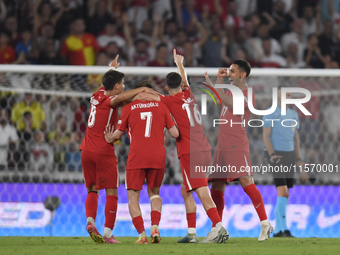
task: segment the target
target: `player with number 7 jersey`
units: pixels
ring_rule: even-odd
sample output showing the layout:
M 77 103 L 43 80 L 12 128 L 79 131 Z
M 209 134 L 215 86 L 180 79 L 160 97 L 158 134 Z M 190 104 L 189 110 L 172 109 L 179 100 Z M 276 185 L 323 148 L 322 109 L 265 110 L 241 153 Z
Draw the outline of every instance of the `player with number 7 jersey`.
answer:
M 188 234 L 177 242 L 181 243 L 193 243 L 198 242 L 196 231 L 196 204 L 192 192 L 197 194 L 208 216 L 212 222 L 212 229 L 204 239 L 202 243 L 223 243 L 229 239 L 229 234 L 223 226 L 217 211 L 216 206 L 211 197 L 206 176 L 204 172 L 195 172 L 196 167 L 202 168 L 210 166 L 211 160 L 211 147 L 205 135 L 202 123 L 202 119 L 195 99 L 189 86 L 183 64 L 183 56 L 176 54 L 176 50 L 174 50 L 174 61 L 178 68 L 180 74 L 174 72 L 170 73 L 166 76 L 166 88 L 169 92 L 170 96 L 157 96 L 140 94 L 136 97 L 164 102 L 169 109 L 175 120 L 179 130 L 180 136 L 176 139 L 177 143 L 177 152 L 180 162 L 183 180 L 181 191 L 185 204 L 187 216 L 188 228 Z
M 147 92 L 157 94 L 152 89 L 146 88 L 140 88 L 124 92 L 124 74 L 114 70 L 110 70 L 104 74 L 102 81 L 102 87 L 95 93 L 91 96 L 91 107 L 86 134 L 80 146 L 81 154 L 81 159 L 85 183 L 88 193 L 85 203 L 85 207 L 87 220 L 87 226 L 86 228 L 94 242 L 99 243 L 118 243 L 111 234 L 115 223 L 118 201 L 119 174 L 117 166 L 117 161 L 114 146 L 107 143 L 104 137 L 104 132 L 107 125 L 117 126 L 117 112 L 119 107 L 128 104 L 131 98 L 142 92 Z M 104 228 L 104 237 L 102 237 L 95 226 L 95 221 L 97 213 L 98 201 L 98 190 L 106 189 L 105 223 Z M 119 55 L 110 63 L 110 67 L 118 68 L 119 64 L 117 61 Z

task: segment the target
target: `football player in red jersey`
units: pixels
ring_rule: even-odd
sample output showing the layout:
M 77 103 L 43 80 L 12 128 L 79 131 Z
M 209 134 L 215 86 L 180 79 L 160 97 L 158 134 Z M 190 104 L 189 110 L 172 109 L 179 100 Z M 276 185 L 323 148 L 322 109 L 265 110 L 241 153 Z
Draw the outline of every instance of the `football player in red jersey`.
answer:
M 215 173 L 210 175 L 209 179 L 212 183 L 211 190 L 211 194 L 221 218 L 222 218 L 225 202 L 224 197 L 224 193 L 227 183 L 233 181 L 239 181 L 242 187 L 251 200 L 256 210 L 261 222 L 261 231 L 258 240 L 265 241 L 269 236 L 273 229 L 267 218 L 265 208 L 261 194 L 255 185 L 253 180 L 251 168 L 251 163 L 249 155 L 249 143 L 246 132 L 246 127 L 251 113 L 248 107 L 248 86 L 245 79 L 250 75 L 251 67 L 247 61 L 238 59 L 233 62 L 229 69 L 223 68 L 219 69 L 218 74 L 217 84 L 222 84 L 225 77 L 227 76 L 231 84 L 238 87 L 242 92 L 244 97 L 245 103 L 244 115 L 233 115 L 233 96 L 230 90 L 216 89 L 223 103 L 220 118 L 228 121 L 227 124 L 219 125 L 218 140 L 213 161 L 213 165 L 228 166 L 234 167 L 237 171 L 230 171 L 226 173 Z M 255 105 L 255 96 L 253 92 L 252 97 L 252 101 Z M 205 78 L 208 78 L 207 73 Z M 235 123 L 231 125 L 228 123 Z
M 176 54 L 176 50 L 174 50 L 174 61 L 178 68 L 180 74 L 176 73 L 169 73 L 166 78 L 167 89 L 169 92 L 170 96 L 157 96 L 141 93 L 136 97 L 150 100 L 161 101 L 168 107 L 178 126 L 180 135 L 177 139 L 177 153 L 180 160 L 183 182 L 181 193 L 184 199 L 186 209 L 188 225 L 188 234 L 177 242 L 184 243 L 193 243 L 198 242 L 196 231 L 196 204 L 191 192 L 195 191 L 213 224 L 212 229 L 202 242 L 205 243 L 223 243 L 229 239 L 229 234 L 223 226 L 215 205 L 212 199 L 209 191 L 207 179 L 204 173 L 201 175 L 191 176 L 190 173 L 195 173 L 195 166 L 210 166 L 211 156 L 211 147 L 205 136 L 202 124 L 202 119 L 198 110 L 198 106 L 189 86 L 183 64 L 183 56 Z
M 129 100 L 140 92 L 146 92 L 158 94 L 151 89 L 145 87 L 123 92 L 124 88 L 124 74 L 114 70 L 110 70 L 104 74 L 102 81 L 102 87 L 95 93 L 91 96 L 91 107 L 86 134 L 80 146 L 83 171 L 85 182 L 88 192 L 85 204 L 87 223 L 87 230 L 95 243 L 118 243 L 111 234 L 115 222 L 118 200 L 118 194 L 117 189 L 119 185 L 119 175 L 114 146 L 107 143 L 103 133 L 107 125 L 112 125 L 116 128 L 118 107 L 122 106 L 130 102 Z M 100 234 L 95 226 L 95 220 L 97 212 L 98 202 L 98 190 L 106 188 L 106 196 L 104 238 Z M 118 56 L 110 63 L 110 67 L 119 67 Z
M 169 109 L 162 102 L 154 101 L 134 100 L 133 102 L 123 107 L 117 130 L 113 133 L 109 128 L 105 134 L 105 138 L 108 143 L 112 143 L 120 139 L 126 130 L 130 141 L 130 147 L 126 169 L 126 189 L 128 190 L 129 208 L 130 214 L 134 225 L 139 234 L 139 239 L 135 242 L 138 244 L 148 243 L 140 208 L 139 203 L 140 192 L 145 179 L 146 179 L 151 206 L 151 243 L 160 243 L 159 226 L 161 216 L 162 202 L 159 192 L 164 175 L 166 156 L 166 152 L 164 146 L 164 126 L 168 129 L 171 136 L 175 138 L 179 136 L 178 130 L 171 116 Z M 151 84 L 147 81 L 143 81 L 136 84 L 135 88 L 144 87 L 152 88 Z

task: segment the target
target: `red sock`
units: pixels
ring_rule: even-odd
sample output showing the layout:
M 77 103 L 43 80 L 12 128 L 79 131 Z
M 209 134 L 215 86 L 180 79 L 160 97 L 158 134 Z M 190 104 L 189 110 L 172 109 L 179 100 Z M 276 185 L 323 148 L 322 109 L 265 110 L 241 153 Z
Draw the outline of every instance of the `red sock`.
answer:
M 154 225 L 159 225 L 159 224 L 161 217 L 161 212 L 157 211 L 151 211 L 151 223 L 152 227 Z
M 114 227 L 116 218 L 118 203 L 118 196 L 108 196 L 106 197 L 105 216 L 105 222 L 104 226 L 111 229 L 111 231 Z
M 267 217 L 263 200 L 261 193 L 260 193 L 255 184 L 250 184 L 252 185 L 247 186 L 244 190 L 248 196 L 249 196 L 255 208 L 260 219 L 260 221 L 267 220 Z
M 87 197 L 85 203 L 86 217 L 92 217 L 95 221 L 96 217 L 98 204 L 98 193 L 94 192 L 89 192 L 87 195 Z
M 134 217 L 132 220 L 133 224 L 140 235 L 144 230 L 145 232 L 144 224 L 142 216 L 136 216 L 138 217 Z
M 222 221 L 223 212 L 225 204 L 224 196 L 224 192 L 222 192 L 217 190 L 211 189 L 211 195 L 214 202 L 216 206 L 219 216 L 221 219 Z
M 188 224 L 188 228 L 196 228 L 196 212 L 194 213 L 187 213 L 186 216 Z
M 209 217 L 213 224 L 212 223 L 212 227 L 215 227 L 218 222 L 221 222 L 221 218 L 220 218 L 217 210 L 216 207 L 212 207 L 214 208 L 210 208 L 207 212 L 208 217 Z

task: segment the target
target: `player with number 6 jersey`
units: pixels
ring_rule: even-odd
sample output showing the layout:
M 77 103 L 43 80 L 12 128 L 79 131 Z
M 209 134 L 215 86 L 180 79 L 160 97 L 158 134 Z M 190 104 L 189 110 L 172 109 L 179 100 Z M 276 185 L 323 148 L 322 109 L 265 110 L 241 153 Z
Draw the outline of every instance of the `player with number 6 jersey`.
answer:
M 91 107 L 86 134 L 80 146 L 81 154 L 81 159 L 85 183 L 88 193 L 85 203 L 85 207 L 87 220 L 87 226 L 86 228 L 94 242 L 99 243 L 118 243 L 111 234 L 115 223 L 118 201 L 119 171 L 118 173 L 117 162 L 114 146 L 107 143 L 104 137 L 104 132 L 107 125 L 117 126 L 117 112 L 119 107 L 129 103 L 131 98 L 142 92 L 147 92 L 157 94 L 152 90 L 148 88 L 140 88 L 124 92 L 124 74 L 114 70 L 110 70 L 102 77 L 102 87 L 95 93 L 91 96 Z M 98 190 L 106 189 L 105 223 L 104 230 L 104 237 L 102 237 L 95 226 L 95 221 L 97 213 L 98 201 Z M 117 61 L 119 55 L 110 63 L 110 67 L 118 68 L 119 64 Z

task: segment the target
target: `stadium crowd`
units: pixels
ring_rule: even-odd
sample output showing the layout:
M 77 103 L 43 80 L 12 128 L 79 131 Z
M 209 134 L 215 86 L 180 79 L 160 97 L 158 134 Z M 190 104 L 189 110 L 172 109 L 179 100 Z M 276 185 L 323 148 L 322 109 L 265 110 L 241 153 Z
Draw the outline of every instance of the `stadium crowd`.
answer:
M 291 68 L 340 68 L 340 11 L 338 1 L 330 0 L 260 0 L 96 0 L 0 0 L 0 64 L 91 65 L 105 66 L 119 54 L 121 66 L 173 66 L 172 51 L 174 47 L 185 59 L 184 67 L 228 67 L 234 58 L 246 59 L 252 67 Z M 22 172 L 46 173 L 44 181 L 51 181 L 52 172 L 81 172 L 79 145 L 84 135 L 89 111 L 89 100 L 84 98 L 35 94 L 1 93 L 0 130 L 0 171 L 5 169 Z M 302 144 L 306 157 L 315 162 L 337 162 L 339 155 L 340 126 L 335 116 L 339 108 L 338 100 L 334 97 L 314 97 L 313 105 L 320 114 L 303 122 Z M 90 92 L 95 91 L 100 87 L 102 75 L 33 75 L 29 74 L 11 75 L 0 74 L 0 86 Z M 167 162 L 166 183 L 179 183 L 181 178 L 174 140 L 166 135 Z M 250 133 L 250 144 L 253 164 L 262 164 L 262 152 L 256 149 L 261 146 L 261 129 L 253 129 Z M 117 149 L 119 168 L 123 174 L 128 152 L 128 138 L 124 136 Z M 164 80 L 158 77 L 150 77 L 163 93 Z M 327 159 L 322 144 L 328 145 L 327 151 L 334 151 L 333 159 Z M 131 88 L 134 78 L 127 76 L 126 85 Z M 210 143 L 216 144 L 216 134 L 211 133 Z M 22 181 L 22 175 L 16 178 L 12 181 Z M 42 181 L 41 176 L 37 175 L 36 181 Z M 25 181 L 35 181 L 28 176 Z M 322 145 L 314 146 L 318 140 Z M 57 181 L 68 181 L 66 177 Z M 263 110 L 267 105 L 261 104 Z
M 239 0 L 78 0 L 0 0 L 1 35 L 0 40 L 0 64 L 47 64 L 58 65 L 62 64 L 81 65 L 106 65 L 119 53 L 121 65 L 136 66 L 173 66 L 171 54 L 173 48 L 185 57 L 185 66 L 200 66 L 213 67 L 230 66 L 231 59 L 240 58 L 245 59 L 254 67 L 323 68 L 338 68 L 340 61 L 339 46 L 340 40 L 339 9 L 333 0 L 296 0 L 263 0 L 259 1 Z M 91 76 L 88 82 L 94 88 L 99 79 Z

